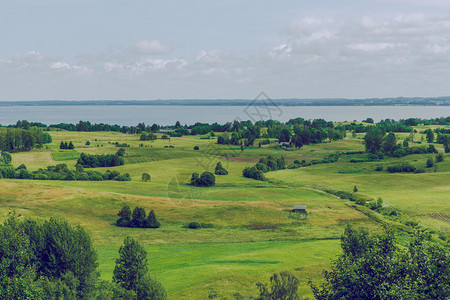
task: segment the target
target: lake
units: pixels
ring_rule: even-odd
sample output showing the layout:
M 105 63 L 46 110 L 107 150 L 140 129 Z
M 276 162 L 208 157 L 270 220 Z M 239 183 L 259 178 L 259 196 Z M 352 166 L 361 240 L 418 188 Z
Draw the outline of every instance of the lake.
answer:
M 254 121 L 272 119 L 285 122 L 292 118 L 301 117 L 305 119 L 315 119 L 320 118 L 330 121 L 360 121 L 368 117 L 373 118 L 376 122 L 387 118 L 398 120 L 413 117 L 424 118 L 428 119 L 433 118 L 450 116 L 450 106 L 246 106 L 200 106 L 154 105 L 117 105 L 105 106 L 100 105 L 96 106 L 0 106 L 0 124 L 5 125 L 15 124 L 19 120 L 26 120 L 34 122 L 40 122 L 48 125 L 60 123 L 76 123 L 81 120 L 93 123 L 102 123 L 124 125 L 136 125 L 140 122 L 150 125 L 154 123 L 162 125 L 173 125 L 177 121 L 188 125 L 198 122 L 212 123 L 217 122 L 222 124 L 236 120 L 250 120 Z

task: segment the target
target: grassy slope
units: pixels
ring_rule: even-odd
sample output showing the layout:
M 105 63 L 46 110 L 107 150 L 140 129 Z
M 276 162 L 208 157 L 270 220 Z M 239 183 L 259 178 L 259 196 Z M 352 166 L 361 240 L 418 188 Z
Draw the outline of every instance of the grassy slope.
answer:
M 66 163 L 73 169 L 79 153 L 104 154 L 114 153 L 119 149 L 111 143 L 128 143 L 126 165 L 109 169 L 130 173 L 133 182 L 87 182 L 0 180 L 0 217 L 5 218 L 11 209 L 26 216 L 41 217 L 65 217 L 71 222 L 85 226 L 98 250 L 102 278 L 111 278 L 117 251 L 125 236 L 130 235 L 146 246 L 149 252 L 150 269 L 165 285 L 172 299 L 206 298 L 209 289 L 213 288 L 230 297 L 236 290 L 247 295 L 254 294 L 254 282 L 267 280 L 271 273 L 287 269 L 300 276 L 302 293 L 311 294 L 305 282 L 306 275 L 318 280 L 322 271 L 339 250 L 339 238 L 347 222 L 365 225 L 376 230 L 380 225 L 347 205 L 341 200 L 315 191 L 310 188 L 319 185 L 349 191 L 356 185 L 361 192 L 376 197 L 382 197 L 385 202 L 414 217 L 427 226 L 449 232 L 448 184 L 450 175 L 450 156 L 446 155 L 446 161 L 438 165 L 437 174 L 430 170 L 423 174 L 392 174 L 374 171 L 376 165 L 394 163 L 393 158 L 374 163 L 350 163 L 350 159 L 365 155 L 344 156 L 336 163 L 267 173 L 272 182 L 259 182 L 241 176 L 243 167 L 254 163 L 263 155 L 284 155 L 287 161 L 319 159 L 331 153 L 363 150 L 362 140 L 349 138 L 338 142 L 310 145 L 294 151 L 278 150 L 271 145 L 242 151 L 234 146 L 215 145 L 214 141 L 190 137 L 141 142 L 135 136 L 116 133 L 61 132 L 51 132 L 54 142 L 41 150 L 13 154 L 13 165 L 24 163 L 32 170 L 58 163 Z M 161 229 L 147 230 L 114 227 L 117 212 L 124 204 L 154 209 L 162 224 Z M 217 176 L 216 188 L 204 189 L 186 185 L 192 172 L 212 171 L 219 160 L 231 173 L 227 176 Z M 310 213 L 308 220 L 302 221 L 291 219 L 286 211 L 295 204 L 306 204 Z M 430 155 L 413 155 L 401 159 L 422 168 Z M 215 228 L 198 230 L 186 229 L 182 226 L 192 221 L 212 223 Z M 61 140 L 74 142 L 76 150 L 58 150 Z M 153 177 L 150 183 L 139 182 L 142 172 L 147 172 Z M 200 151 L 192 150 L 198 144 Z M 92 143 L 88 146 L 84 145 L 87 140 Z

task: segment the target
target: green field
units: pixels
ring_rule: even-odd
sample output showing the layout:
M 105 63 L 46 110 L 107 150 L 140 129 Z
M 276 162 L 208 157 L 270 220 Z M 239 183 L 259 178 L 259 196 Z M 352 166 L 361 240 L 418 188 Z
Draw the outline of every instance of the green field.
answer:
M 71 223 L 82 225 L 90 235 L 99 255 L 99 269 L 102 278 L 111 280 L 118 249 L 127 235 L 133 237 L 147 248 L 150 270 L 166 287 L 170 299 L 205 299 L 212 289 L 230 298 L 236 291 L 246 296 L 255 295 L 257 281 L 267 281 L 274 272 L 289 270 L 300 278 L 300 294 L 311 295 L 306 279 L 320 280 L 322 272 L 339 252 L 339 239 L 347 223 L 366 226 L 372 230 L 381 230 L 383 216 L 364 213 L 352 207 L 348 201 L 320 191 L 326 187 L 349 192 L 357 185 L 360 195 L 372 199 L 383 198 L 384 206 L 395 208 L 401 217 L 388 219 L 394 224 L 405 227 L 403 220 L 412 220 L 433 231 L 436 237 L 448 236 L 450 229 L 450 155 L 446 153 L 444 161 L 420 174 L 387 173 L 386 166 L 399 162 L 408 162 L 419 168 L 425 168 L 426 160 L 435 154 L 410 155 L 402 158 L 386 158 L 380 161 L 352 163 L 351 159 L 362 159 L 368 154 L 344 154 L 337 162 L 266 173 L 267 181 L 258 181 L 242 177 L 242 170 L 267 155 L 284 156 L 288 164 L 296 160 L 310 161 L 331 154 L 365 150 L 360 135 L 335 142 L 304 146 L 300 149 L 283 150 L 274 143 L 242 150 L 235 146 L 217 145 L 214 139 L 202 139 L 198 135 L 139 142 L 139 135 L 104 132 L 76 132 L 52 131 L 53 142 L 38 150 L 12 154 L 13 166 L 25 164 L 31 171 L 64 162 L 73 170 L 80 153 L 113 154 L 119 149 L 113 143 L 127 143 L 124 166 L 94 169 L 103 172 L 107 169 L 131 174 L 132 182 L 104 181 L 95 182 L 79 181 L 49 181 L 0 179 L 0 218 L 6 219 L 11 210 L 24 216 L 37 218 L 64 217 Z M 148 211 L 153 208 L 162 226 L 157 229 L 122 228 L 115 226 L 118 212 L 124 204 L 143 207 Z M 216 177 L 216 186 L 211 188 L 194 187 L 187 184 L 193 172 L 212 171 L 219 160 L 230 174 Z M 305 221 L 297 219 L 288 211 L 296 204 L 307 204 L 308 217 Z M 194 221 L 213 224 L 212 228 L 192 230 L 184 227 Z M 60 141 L 73 141 L 75 150 L 59 150 Z M 141 176 L 145 171 L 151 175 L 151 182 L 141 182 Z M 376 165 L 384 165 L 384 171 L 375 172 Z M 434 144 L 439 151 L 443 152 L 442 145 Z M 407 134 L 397 134 L 400 141 Z

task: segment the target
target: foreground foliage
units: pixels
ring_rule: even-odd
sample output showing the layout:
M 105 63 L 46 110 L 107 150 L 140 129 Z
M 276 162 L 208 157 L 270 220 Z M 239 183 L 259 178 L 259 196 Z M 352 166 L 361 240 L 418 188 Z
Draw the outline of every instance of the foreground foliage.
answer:
M 331 299 L 447 299 L 450 295 L 450 287 L 448 283 L 450 279 L 450 258 L 445 249 L 431 243 L 428 234 L 421 232 L 416 233 L 407 248 L 401 248 L 395 244 L 396 240 L 391 230 L 387 229 L 381 234 L 371 234 L 364 228 L 356 229 L 348 225 L 341 240 L 341 245 L 343 252 L 333 264 L 331 271 L 325 272 L 325 283 L 318 287 L 314 283 L 310 283 L 315 297 L 320 300 Z

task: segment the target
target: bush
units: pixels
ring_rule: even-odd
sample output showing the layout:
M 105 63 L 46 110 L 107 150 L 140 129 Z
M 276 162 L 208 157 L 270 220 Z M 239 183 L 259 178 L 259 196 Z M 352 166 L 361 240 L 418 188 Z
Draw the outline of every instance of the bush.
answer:
M 246 167 L 243 171 L 243 176 L 245 177 L 263 181 L 265 180 L 265 175 L 264 177 L 263 171 L 259 170 L 254 166 L 250 167 Z
M 434 164 L 432 158 L 428 158 L 426 162 L 426 168 L 430 168 L 433 167 Z
M 127 173 L 123 173 L 125 174 L 122 174 L 114 178 L 114 180 L 119 181 L 131 181 L 131 178 L 129 174 Z
M 440 162 L 444 161 L 444 155 L 442 153 L 438 153 L 436 156 L 435 160 L 437 161 L 435 162 Z
M 383 165 L 377 165 L 376 169 L 374 170 L 377 171 L 383 171 Z
M 197 222 L 191 222 L 190 224 L 189 222 L 188 228 L 193 229 L 201 228 L 201 225 Z
M 194 146 L 194 150 L 199 150 L 199 146 Z
M 228 171 L 222 166 L 221 162 L 218 162 L 215 168 L 215 174 L 218 175 L 228 175 Z
M 142 176 L 142 181 L 146 182 L 151 180 L 151 178 L 149 174 L 147 173 L 143 173 Z

